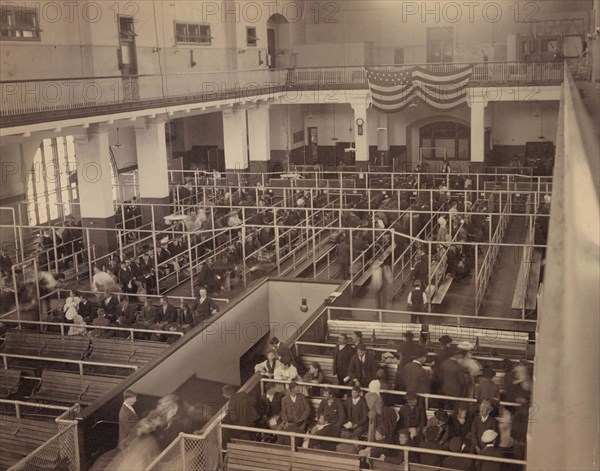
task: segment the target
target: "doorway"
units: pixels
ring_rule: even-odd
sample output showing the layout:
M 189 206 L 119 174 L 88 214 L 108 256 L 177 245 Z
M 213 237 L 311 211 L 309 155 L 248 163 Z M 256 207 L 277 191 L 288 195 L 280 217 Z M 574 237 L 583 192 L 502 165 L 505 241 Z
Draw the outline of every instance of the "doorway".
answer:
M 267 50 L 268 55 L 267 62 L 269 69 L 276 69 L 276 56 L 277 58 L 276 49 L 275 30 L 269 27 L 267 30 L 268 52 Z
M 123 82 L 123 93 L 125 101 L 131 101 L 139 97 L 137 80 L 138 70 L 136 46 L 135 40 L 136 36 L 134 28 L 135 20 L 131 17 L 119 16 L 119 23 L 118 21 L 119 33 L 118 66 L 121 71 Z

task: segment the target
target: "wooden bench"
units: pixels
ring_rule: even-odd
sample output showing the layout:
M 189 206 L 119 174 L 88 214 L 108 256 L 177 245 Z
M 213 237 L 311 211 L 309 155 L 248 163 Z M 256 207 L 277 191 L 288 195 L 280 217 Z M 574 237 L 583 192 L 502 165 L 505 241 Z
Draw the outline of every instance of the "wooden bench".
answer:
M 327 471 L 360 471 L 360 461 L 358 456 L 345 453 L 341 453 L 332 451 L 298 448 L 296 453 L 293 454 L 292 471 L 314 471 L 318 470 Z
M 313 471 L 317 470 L 328 471 L 360 471 L 360 462 L 358 456 L 342 453 L 310 449 L 299 448 L 293 453 L 289 446 L 247 441 L 235 439 L 228 444 L 225 470 L 230 471 Z
M 228 444 L 225 465 L 225 470 L 230 471 L 290 471 L 292 468 L 292 452 L 289 446 L 262 443 L 235 439 Z
M 43 335 L 37 332 L 19 331 L 8 331 L 5 335 L 5 342 L 2 351 L 3 353 L 36 356 L 41 356 L 42 352 L 45 347 L 45 340 Z
M 426 290 L 427 295 L 430 300 L 431 304 L 438 305 L 442 304 L 445 297 L 449 290 L 454 278 L 451 276 L 445 276 L 443 280 L 439 284 L 436 289 L 430 284 Z
M 42 352 L 42 356 L 54 357 L 62 359 L 81 360 L 88 354 L 90 347 L 90 339 L 86 336 L 62 336 L 58 334 L 43 334 L 45 341 L 45 346 Z
M 42 374 L 41 383 L 39 389 L 33 396 L 34 398 L 53 402 L 72 404 L 78 403 L 84 405 L 88 405 L 94 402 L 100 397 L 122 381 L 121 377 L 111 377 L 87 375 L 81 375 L 77 373 L 71 373 L 48 370 L 44 370 Z
M 363 286 L 366 282 L 372 275 L 375 268 L 373 261 L 375 260 L 371 260 L 369 265 L 360 277 L 352 283 L 356 286 Z M 376 258 L 382 257 L 382 260 L 384 260 L 391 255 L 394 249 L 393 245 L 389 247 L 380 255 Z M 359 257 L 354 257 L 354 262 L 357 258 Z
M 494 349 L 526 351 L 529 343 L 529 332 L 524 332 L 471 327 L 462 327 L 434 324 L 428 324 L 429 338 L 436 339 L 448 334 L 456 343 L 467 340 L 473 343 L 479 343 L 480 347 L 490 348 Z M 367 333 L 375 331 L 376 337 L 380 339 L 402 340 L 405 332 L 410 331 L 418 337 L 422 328 L 422 324 L 394 323 L 382 323 L 369 321 L 349 320 L 328 320 L 328 328 L 330 333 L 340 334 L 344 333 L 349 334 L 355 331 L 359 331 Z
M 11 395 L 16 393 L 18 391 L 21 379 L 22 370 L 4 369 L 0 369 L 0 398 L 6 398 Z
M 541 266 L 541 252 L 533 249 L 529 250 L 525 246 L 524 251 L 524 256 L 522 257 L 511 307 L 520 311 L 531 311 L 537 308 L 537 293 L 539 285 Z M 530 256 L 525 255 L 529 252 Z
M 22 331 L 10 331 L 6 333 L 6 341 L 2 351 L 6 353 L 33 356 L 43 356 L 57 358 L 57 360 L 64 359 L 80 360 L 86 355 L 89 349 L 90 341 L 88 337 L 82 336 L 63 336 L 56 334 L 20 330 Z
M 138 340 L 132 341 L 128 339 L 114 338 L 94 338 L 92 341 L 92 350 L 88 360 L 106 363 L 123 364 L 144 364 L 150 361 L 165 351 L 170 345 L 165 342 L 145 341 Z
M 58 427 L 55 422 L 31 420 L 32 419 L 19 419 L 15 417 L 2 415 L 0 418 L 0 469 L 6 469 L 12 466 L 31 453 L 55 435 L 58 431 Z M 52 456 L 58 463 L 58 449 L 53 451 L 51 450 L 44 454 L 44 459 L 49 460 Z
M 479 343 L 479 346 L 499 350 L 517 350 L 521 352 L 526 352 L 529 344 L 529 333 L 525 332 L 491 329 L 472 327 L 461 327 L 431 324 L 429 327 L 429 332 L 430 338 L 436 339 L 448 334 L 456 343 L 463 341 L 469 341 L 473 343 Z
M 355 331 L 360 331 L 364 333 L 375 333 L 375 337 L 381 339 L 400 340 L 404 340 L 404 334 L 409 331 L 413 333 L 418 338 L 422 329 L 422 324 L 402 323 L 385 323 L 365 321 L 345 320 L 328 320 L 328 332 L 330 336 L 333 335 L 345 334 L 349 335 Z

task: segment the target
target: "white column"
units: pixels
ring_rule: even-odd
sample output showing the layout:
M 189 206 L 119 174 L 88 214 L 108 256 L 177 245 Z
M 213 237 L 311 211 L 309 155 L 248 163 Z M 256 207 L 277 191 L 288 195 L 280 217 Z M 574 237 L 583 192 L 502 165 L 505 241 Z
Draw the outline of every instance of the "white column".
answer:
M 76 137 L 75 141 L 78 195 L 82 225 L 86 230 L 84 240 L 87 247 L 88 243 L 95 247 L 95 253 L 98 258 L 115 250 L 117 242 L 116 232 L 107 229 L 115 229 L 115 211 L 111 173 L 111 165 L 108 130 L 104 125 L 92 124 L 85 134 Z
M 471 113 L 471 124 L 470 122 L 471 130 L 471 162 L 484 162 L 485 150 L 485 107 L 488 105 L 486 101 L 480 100 L 482 101 L 473 101 L 470 103 Z
M 162 199 L 169 196 L 168 162 L 166 145 L 165 128 L 165 124 L 163 121 L 151 120 L 140 126 L 135 126 L 135 135 L 139 181 L 140 198 Z
M 225 164 L 226 170 L 242 170 L 248 168 L 248 152 L 247 129 L 247 118 L 245 109 L 236 109 L 232 110 L 223 110 L 223 136 L 224 142 Z
M 270 137 L 269 104 L 259 104 L 253 107 L 247 109 L 247 113 L 250 165 L 256 162 L 268 162 L 270 159 Z M 265 164 L 256 164 L 262 168 Z
M 75 143 L 77 166 L 77 180 L 80 209 L 82 218 L 108 218 L 115 215 L 115 211 L 112 193 L 111 164 L 109 144 L 109 136 L 107 128 L 97 124 L 90 126 L 86 133 L 75 138 Z
M 354 113 L 354 122 L 353 124 L 356 150 L 355 153 L 357 166 L 366 166 L 366 164 L 369 160 L 369 144 L 368 133 L 367 102 L 361 102 L 359 103 L 351 103 Z M 359 120 L 362 120 L 362 136 L 359 132 Z
M 378 151 L 389 151 L 389 142 L 388 113 L 380 113 L 380 115 L 377 119 L 377 127 L 381 129 L 376 129 L 377 135 L 377 141 Z

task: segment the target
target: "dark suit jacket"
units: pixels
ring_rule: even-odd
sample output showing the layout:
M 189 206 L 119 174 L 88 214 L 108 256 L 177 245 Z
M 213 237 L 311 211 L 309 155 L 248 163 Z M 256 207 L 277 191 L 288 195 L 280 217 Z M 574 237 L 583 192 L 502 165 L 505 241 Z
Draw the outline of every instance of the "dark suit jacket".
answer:
M 283 394 L 279 392 L 275 392 L 274 396 L 272 401 L 269 401 L 265 393 L 260 400 L 261 412 L 265 417 L 270 417 L 281 414 L 281 403 L 283 398 Z
M 375 379 L 375 375 L 377 370 L 377 365 L 374 359 L 374 353 L 368 350 L 365 354 L 363 363 L 361 362 L 357 353 L 353 356 L 350 362 L 348 370 L 348 374 L 351 380 L 357 379 L 363 387 L 367 387 L 371 380 Z
M 196 300 L 192 309 L 195 313 L 195 317 L 200 321 L 204 320 L 212 315 L 211 310 L 216 309 L 218 312 L 218 307 L 210 297 L 205 298 L 204 302 L 200 302 L 199 296 Z
M 259 406 L 254 398 L 249 394 L 245 392 L 237 392 L 232 395 L 228 402 L 227 415 L 232 424 L 242 426 L 254 426 L 261 416 Z
M 140 420 L 138 416 L 132 412 L 129 408 L 122 404 L 119 414 L 119 444 L 123 441 L 135 427 Z
M 116 320 L 117 312 L 119 305 L 119 301 L 117 297 L 118 296 L 113 295 L 108 302 L 108 304 L 106 299 L 102 301 L 101 308 L 102 306 L 105 310 L 107 317 Z
M 333 356 L 333 370 L 334 374 L 340 376 L 344 377 L 348 374 L 348 370 L 351 360 L 355 353 L 353 345 L 347 344 L 341 350 L 336 344 L 335 350 Z
M 422 393 L 430 393 L 430 380 L 429 376 L 423 367 L 424 366 L 412 361 L 404 366 L 404 382 L 407 392 Z
M 501 463 L 497 463 L 485 461 L 479 461 L 477 469 L 480 471 L 501 471 L 503 466 Z M 500 458 L 504 457 L 502 452 L 500 449 L 493 447 L 486 447 L 481 450 L 479 454 L 483 456 L 494 457 L 498 457 Z
M 127 325 L 131 325 L 135 323 L 137 314 L 137 307 L 132 304 L 128 304 L 127 306 L 119 305 L 116 312 L 116 317 L 124 316 L 127 321 Z
M 96 307 L 95 304 L 88 300 L 86 303 L 80 302 L 78 306 L 78 314 L 87 322 L 85 323 L 90 323 L 94 315 Z
M 177 322 L 177 311 L 175 307 L 171 304 L 167 302 L 166 309 L 162 305 L 157 308 L 159 316 L 160 321 L 168 323 L 168 324 Z
M 331 425 L 340 428 L 346 421 L 346 415 L 344 406 L 341 400 L 334 397 L 333 401 L 330 405 L 326 399 L 322 399 L 318 407 L 317 417 L 322 414 L 325 415 L 326 421 L 330 423 Z
M 352 422 L 353 425 L 358 426 L 363 426 L 367 425 L 369 419 L 368 416 L 368 407 L 365 400 L 361 397 L 358 401 L 356 405 L 353 404 L 351 396 L 346 399 L 345 409 L 346 411 L 347 420 Z

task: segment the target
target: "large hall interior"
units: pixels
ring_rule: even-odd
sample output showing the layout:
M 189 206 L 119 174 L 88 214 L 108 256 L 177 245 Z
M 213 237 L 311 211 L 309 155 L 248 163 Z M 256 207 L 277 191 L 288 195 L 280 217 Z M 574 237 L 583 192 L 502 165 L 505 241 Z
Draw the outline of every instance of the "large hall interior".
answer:
M 364 471 L 592 471 L 600 469 L 600 317 L 600 0 L 401 1 L 397 0 L 168 0 L 74 2 L 0 1 L 0 289 L 0 470 Z

